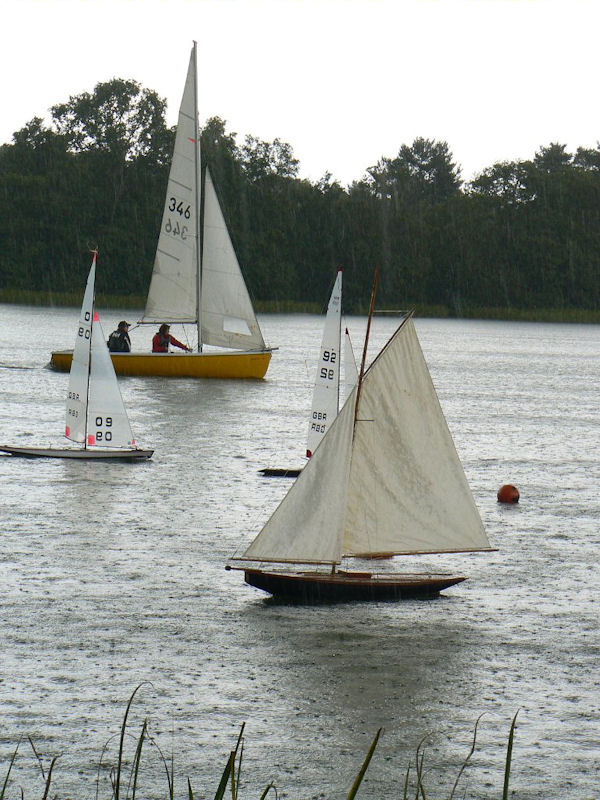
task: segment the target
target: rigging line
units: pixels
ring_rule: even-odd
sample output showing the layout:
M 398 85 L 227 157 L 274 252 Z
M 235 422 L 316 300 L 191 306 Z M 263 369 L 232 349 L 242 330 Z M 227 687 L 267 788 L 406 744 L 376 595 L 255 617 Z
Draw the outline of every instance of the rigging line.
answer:
M 90 325 L 90 333 L 88 349 L 88 366 L 87 375 L 86 398 L 85 429 L 84 427 L 84 450 L 88 450 L 88 436 L 89 414 L 90 386 L 90 382 L 92 362 L 92 346 L 94 323 L 94 317 L 96 310 L 96 272 L 97 250 L 93 250 L 94 278 L 92 297 L 92 305 Z
M 360 397 L 363 379 L 365 371 L 365 366 L 371 325 L 380 270 L 378 264 L 375 269 L 368 318 L 360 370 L 358 378 L 354 417 L 354 428 L 357 421 Z

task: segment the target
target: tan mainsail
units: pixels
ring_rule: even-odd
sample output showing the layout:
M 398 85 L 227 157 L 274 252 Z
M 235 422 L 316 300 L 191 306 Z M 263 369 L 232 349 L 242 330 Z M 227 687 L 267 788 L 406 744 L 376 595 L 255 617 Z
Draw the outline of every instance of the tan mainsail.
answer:
M 424 359 L 411 318 L 400 326 L 363 377 L 355 423 L 356 388 L 352 392 L 321 444 L 266 525 L 242 556 L 241 560 L 304 563 L 339 563 L 343 555 L 410 554 L 491 550 Z

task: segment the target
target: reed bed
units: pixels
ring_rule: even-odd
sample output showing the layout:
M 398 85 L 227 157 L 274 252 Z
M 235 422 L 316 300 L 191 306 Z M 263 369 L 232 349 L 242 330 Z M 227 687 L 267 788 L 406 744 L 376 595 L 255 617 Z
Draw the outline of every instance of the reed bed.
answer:
M 98 768 L 98 778 L 96 782 L 95 800 L 106 797 L 106 793 L 100 791 L 100 772 L 108 767 L 110 800 L 135 800 L 138 796 L 144 746 L 153 746 L 158 754 L 164 774 L 164 788 L 155 787 L 154 796 L 164 797 L 164 800 L 174 800 L 174 759 L 166 757 L 155 739 L 149 734 L 148 719 L 144 720 L 139 734 L 131 739 L 131 734 L 128 730 L 128 720 L 132 704 L 137 693 L 143 684 L 139 684 L 132 693 L 127 704 L 120 730 L 118 747 L 115 764 L 109 765 L 104 763 L 109 743 L 114 737 L 110 738 L 103 749 Z M 222 800 L 226 797 L 232 800 L 244 800 L 241 791 L 245 724 L 243 724 L 234 747 L 228 755 L 213 800 Z M 408 765 L 402 780 L 402 794 L 398 793 L 402 800 L 428 800 L 429 796 L 425 786 L 424 772 L 426 736 L 417 747 L 413 763 Z M 13 779 L 17 757 L 24 742 L 20 741 L 10 756 L 0 791 L 0 800 L 27 799 L 24 791 Z M 347 800 L 354 800 L 357 796 L 383 732 L 381 727 L 377 732 L 347 794 Z M 477 731 L 481 716 L 476 722 L 470 751 L 460 766 L 446 800 L 454 800 L 455 796 L 465 800 L 468 796 L 462 787 L 461 780 L 476 750 Z M 42 800 L 57 797 L 51 791 L 53 775 L 58 756 L 54 756 L 46 770 L 33 741 L 27 738 L 40 769 L 42 788 Z M 509 782 L 517 715 L 512 720 L 508 738 L 502 793 L 492 795 L 507 800 L 509 795 Z M 205 789 L 197 793 L 189 776 L 185 781 L 187 792 L 187 800 L 211 796 L 212 792 Z M 276 783 L 269 781 L 260 795 L 260 800 L 264 800 L 268 797 L 278 799 L 280 795 Z M 126 744 L 133 741 L 133 753 L 126 753 Z M 82 793 L 82 798 L 90 798 L 90 792 L 87 786 Z M 326 788 L 319 796 L 328 797 Z M 476 796 L 481 797 L 481 792 L 477 789 Z

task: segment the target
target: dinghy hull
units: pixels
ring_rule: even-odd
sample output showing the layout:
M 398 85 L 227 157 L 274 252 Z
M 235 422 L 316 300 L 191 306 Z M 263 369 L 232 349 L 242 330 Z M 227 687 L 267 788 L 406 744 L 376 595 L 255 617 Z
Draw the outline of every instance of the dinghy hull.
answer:
M 153 450 L 134 449 L 130 450 L 107 450 L 77 449 L 42 448 L 24 447 L 0 446 L 0 451 L 10 455 L 28 458 L 49 458 L 72 459 L 101 460 L 119 460 L 136 461 L 149 459 L 153 454 Z
M 275 477 L 294 478 L 298 477 L 303 468 L 264 468 L 260 470 L 259 469 L 259 473 L 266 477 Z
M 417 599 L 426 599 L 435 597 L 443 590 L 465 580 L 465 577 L 439 574 L 377 574 L 339 571 L 334 574 L 314 572 L 269 572 L 257 569 L 248 569 L 243 572 L 246 583 L 277 597 L 304 603 Z
M 227 353 L 135 353 L 110 353 L 115 371 L 118 375 L 133 376 L 148 376 L 227 379 L 263 379 L 267 371 L 272 353 L 268 350 L 256 352 L 234 351 Z M 72 351 L 54 351 L 51 355 L 50 367 L 57 371 L 68 372 L 71 366 Z

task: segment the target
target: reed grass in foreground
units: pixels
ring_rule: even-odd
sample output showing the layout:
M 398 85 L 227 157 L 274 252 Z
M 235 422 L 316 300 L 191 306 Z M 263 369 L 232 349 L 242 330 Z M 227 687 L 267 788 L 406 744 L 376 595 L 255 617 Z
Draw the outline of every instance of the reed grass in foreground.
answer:
M 96 800 L 100 797 L 100 771 L 108 767 L 110 800 L 135 800 L 138 795 L 140 772 L 144 745 L 155 748 L 165 775 L 165 783 L 162 793 L 157 786 L 151 794 L 174 800 L 174 759 L 165 757 L 157 742 L 149 733 L 148 720 L 144 720 L 139 735 L 133 737 L 133 754 L 126 758 L 125 745 L 131 736 L 127 729 L 128 718 L 134 698 L 143 683 L 133 691 L 128 701 L 120 731 L 116 762 L 109 766 L 103 763 L 111 738 L 104 747 L 98 768 L 95 796 Z M 213 800 L 222 800 L 226 796 L 234 800 L 242 800 L 241 787 L 245 724 L 243 724 L 234 748 L 229 755 Z M 424 782 L 425 736 L 417 747 L 414 764 L 409 764 L 403 779 L 403 800 L 427 800 L 428 796 Z M 0 792 L 0 800 L 27 799 L 23 790 L 11 778 L 21 743 L 20 741 L 11 755 Z M 347 795 L 347 800 L 355 800 L 383 731 L 381 727 L 377 732 Z M 51 792 L 52 777 L 58 756 L 53 757 L 46 773 L 42 760 L 33 742 L 29 737 L 29 742 L 40 769 L 43 785 L 42 800 L 57 796 Z M 447 796 L 449 800 L 456 797 L 467 798 L 466 792 L 462 787 L 458 796 L 461 779 L 474 754 L 480 717 L 476 722 L 470 751 L 460 767 L 450 792 Z M 509 781 L 517 713 L 512 720 L 509 734 L 505 764 L 502 800 L 507 800 L 509 791 Z M 186 781 L 187 791 L 187 800 L 210 796 L 211 792 L 205 790 L 197 793 L 189 776 Z M 259 799 L 264 800 L 268 797 L 279 798 L 279 791 L 273 781 L 267 784 Z M 92 795 L 88 787 L 84 787 L 80 798 L 88 798 Z M 476 789 L 476 797 L 482 797 L 481 789 Z M 328 797 L 326 788 L 319 796 Z

